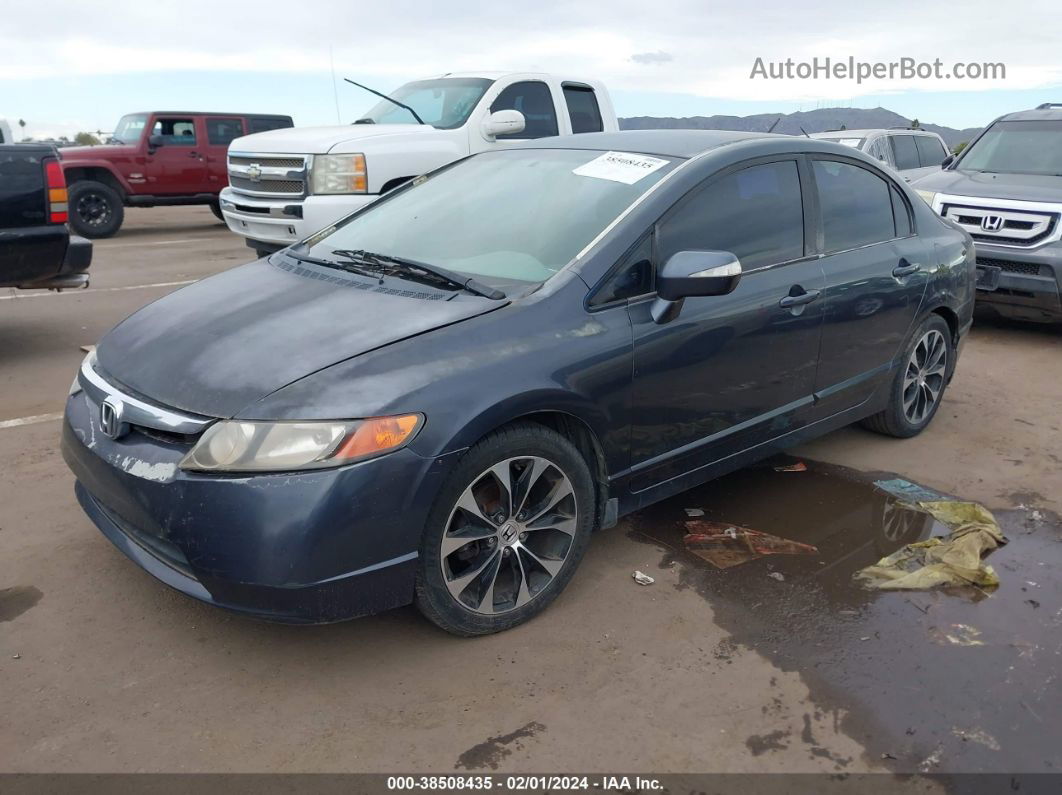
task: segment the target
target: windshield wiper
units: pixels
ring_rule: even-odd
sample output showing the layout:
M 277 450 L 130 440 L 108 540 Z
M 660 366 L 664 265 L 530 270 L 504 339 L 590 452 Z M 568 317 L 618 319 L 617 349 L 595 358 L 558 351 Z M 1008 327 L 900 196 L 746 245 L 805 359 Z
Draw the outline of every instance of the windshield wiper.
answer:
M 341 270 L 363 276 L 368 278 L 380 280 L 379 278 L 349 262 L 342 262 L 314 257 L 295 253 L 292 249 L 288 249 L 288 254 L 297 260 L 335 269 Z
M 333 255 L 350 258 L 361 264 L 389 271 L 395 270 L 416 273 L 435 278 L 471 293 L 493 300 L 500 300 L 506 297 L 505 293 L 478 281 L 471 277 L 467 277 L 442 267 L 404 258 L 357 249 L 338 249 L 331 251 Z
M 344 78 L 345 81 L 376 95 L 400 107 L 405 109 L 411 113 L 419 124 L 424 125 L 425 123 L 416 111 L 411 107 L 387 95 L 356 82 L 348 78 Z

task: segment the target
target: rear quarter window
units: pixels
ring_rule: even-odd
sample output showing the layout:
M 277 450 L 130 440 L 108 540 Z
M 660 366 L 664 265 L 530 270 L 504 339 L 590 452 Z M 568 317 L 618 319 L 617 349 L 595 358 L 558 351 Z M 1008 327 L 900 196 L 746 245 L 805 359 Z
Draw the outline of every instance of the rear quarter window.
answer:
M 563 91 L 571 123 L 573 133 L 599 132 L 603 130 L 603 124 L 596 96 L 592 88 L 577 86 L 564 86 Z
M 251 117 L 248 120 L 248 126 L 250 134 L 278 129 L 290 128 L 294 126 L 292 120 L 288 118 L 273 118 Z

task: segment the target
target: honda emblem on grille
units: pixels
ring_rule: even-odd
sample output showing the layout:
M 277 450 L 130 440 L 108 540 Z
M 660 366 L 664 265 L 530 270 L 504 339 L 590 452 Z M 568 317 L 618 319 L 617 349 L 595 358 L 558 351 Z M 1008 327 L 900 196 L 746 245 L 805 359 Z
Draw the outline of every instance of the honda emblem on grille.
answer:
M 248 178 L 253 182 L 260 182 L 262 174 L 262 169 L 260 163 L 250 163 L 246 173 Z
M 995 232 L 1000 231 L 1003 227 L 1005 222 L 1003 217 L 998 215 L 986 215 L 982 217 L 981 226 L 981 230 L 989 232 Z
M 120 399 L 108 396 L 100 406 L 100 426 L 103 433 L 111 439 L 117 439 L 127 431 L 128 427 L 122 420 L 124 406 Z

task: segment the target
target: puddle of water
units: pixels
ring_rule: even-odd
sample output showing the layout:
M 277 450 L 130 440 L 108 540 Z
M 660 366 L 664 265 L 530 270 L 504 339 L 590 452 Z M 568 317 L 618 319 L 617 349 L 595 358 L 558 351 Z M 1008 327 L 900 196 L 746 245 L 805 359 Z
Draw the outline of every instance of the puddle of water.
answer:
M 1062 769 L 1062 744 L 1058 743 L 1057 716 L 1062 713 L 1062 577 L 1062 526 L 1057 517 L 1035 509 L 995 512 L 1010 543 L 987 558 L 1003 582 L 994 592 L 968 587 L 929 591 L 877 592 L 853 583 L 852 574 L 909 543 L 949 531 L 927 514 L 909 510 L 873 484 L 898 476 L 891 473 L 865 473 L 809 461 L 807 471 L 775 471 L 774 466 L 793 462 L 785 459 L 743 470 L 657 504 L 629 517 L 632 538 L 666 547 L 661 565 L 681 564 L 678 588 L 693 588 L 711 603 L 717 622 L 732 634 L 734 643 L 760 653 L 785 670 L 800 671 L 811 692 L 814 706 L 798 707 L 818 714 L 844 714 L 843 730 L 866 746 L 871 760 L 905 772 L 917 772 L 930 756 L 929 772 L 1036 772 Z M 719 570 L 685 550 L 687 508 L 703 509 L 703 521 L 730 523 L 817 547 L 819 555 L 771 555 Z M 822 749 L 805 738 L 809 756 L 822 756 Z M 775 743 L 757 742 L 757 752 L 770 753 Z
M 17 586 L 0 590 L 0 622 L 10 621 L 32 608 L 39 602 L 43 595 L 40 590 L 32 586 Z

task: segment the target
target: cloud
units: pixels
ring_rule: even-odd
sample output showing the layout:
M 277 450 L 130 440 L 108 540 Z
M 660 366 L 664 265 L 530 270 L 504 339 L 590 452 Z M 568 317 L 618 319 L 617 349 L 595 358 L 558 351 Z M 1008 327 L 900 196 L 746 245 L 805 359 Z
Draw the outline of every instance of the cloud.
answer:
M 386 89 L 416 77 L 461 70 L 543 70 L 604 80 L 613 90 L 680 94 L 731 100 L 816 101 L 899 92 L 1037 88 L 1062 83 L 1057 31 L 1050 25 L 1030 29 L 1028 20 L 1057 18 L 1057 0 L 1011 0 L 1002 16 L 995 0 L 969 0 L 959 15 L 952 6 L 927 4 L 922 0 L 892 0 L 885 18 L 871 24 L 865 15 L 853 14 L 851 0 L 807 0 L 797 12 L 789 0 L 761 0 L 754 19 L 741 4 L 699 0 L 674 0 L 656 5 L 637 0 L 586 0 L 579 4 L 550 0 L 522 6 L 453 0 L 442 10 L 436 0 L 393 0 L 387 4 L 357 0 L 308 0 L 297 6 L 286 0 L 185 0 L 177 4 L 146 3 L 141 0 L 107 0 L 107 15 L 100 15 L 98 4 L 43 1 L 32 3 L 6 2 L 0 32 L 0 88 L 6 79 L 79 78 L 148 72 L 328 74 L 331 48 L 337 73 L 363 77 Z M 921 61 L 1005 62 L 1006 80 L 872 79 L 862 83 L 837 79 L 769 80 L 749 78 L 757 57 L 769 62 L 849 58 L 884 63 L 908 57 Z M 293 23 L 314 20 L 304 35 L 292 35 Z M 91 90 L 106 91 L 106 80 L 100 80 Z M 768 26 L 757 22 L 760 18 L 776 20 Z
M 669 53 L 661 50 L 654 52 L 636 53 L 631 55 L 629 59 L 632 62 L 645 65 L 663 64 L 672 61 L 674 57 Z

